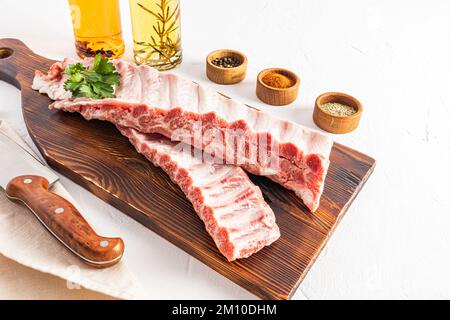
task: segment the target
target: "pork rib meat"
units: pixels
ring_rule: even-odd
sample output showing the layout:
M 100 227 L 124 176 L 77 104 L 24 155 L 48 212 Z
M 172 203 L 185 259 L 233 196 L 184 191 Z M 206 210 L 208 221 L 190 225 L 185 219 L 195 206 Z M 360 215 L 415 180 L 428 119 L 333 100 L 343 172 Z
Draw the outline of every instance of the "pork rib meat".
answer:
M 200 157 L 193 156 L 193 148 L 189 145 L 185 145 L 174 142 L 158 134 L 143 134 L 131 128 L 118 127 L 121 133 L 126 136 L 139 152 L 155 165 L 161 167 L 182 190 L 193 205 L 196 212 L 203 221 L 208 232 L 215 242 L 220 252 L 230 261 L 241 258 L 246 258 L 272 243 L 280 237 L 279 227 L 276 225 L 274 213 L 264 200 L 260 189 L 252 183 L 245 172 L 239 167 L 231 165 L 220 165 L 205 161 Z
M 314 211 L 318 208 L 329 164 L 329 156 L 333 143 L 331 139 L 319 132 L 288 121 L 278 119 L 266 113 L 248 107 L 232 99 L 227 98 L 208 88 L 197 84 L 173 74 L 161 73 L 147 66 L 137 66 L 121 60 L 112 61 L 121 75 L 121 86 L 115 90 L 116 99 L 93 100 L 82 98 L 74 99 L 62 86 L 67 77 L 63 72 L 69 63 L 68 59 L 55 64 L 46 75 L 37 71 L 32 87 L 57 101 L 49 107 L 70 112 L 79 112 L 87 119 L 96 119 L 109 121 L 119 126 L 130 127 L 144 133 L 158 133 L 175 140 L 191 144 L 216 158 L 222 159 L 224 163 L 237 165 L 254 174 L 266 176 L 296 193 L 310 210 Z M 89 64 L 91 60 L 86 60 L 82 63 Z M 202 139 L 196 138 L 199 133 Z

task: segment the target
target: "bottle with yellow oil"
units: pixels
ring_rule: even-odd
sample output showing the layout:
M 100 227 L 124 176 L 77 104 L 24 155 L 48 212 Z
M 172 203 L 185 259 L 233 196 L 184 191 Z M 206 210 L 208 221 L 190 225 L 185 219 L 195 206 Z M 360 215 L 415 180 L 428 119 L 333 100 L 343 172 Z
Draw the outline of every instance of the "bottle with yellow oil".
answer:
M 130 0 L 130 6 L 134 43 L 134 55 L 136 64 L 146 64 L 160 70 L 167 70 L 175 67 L 182 62 L 182 53 L 180 23 L 180 0 Z
M 95 56 L 98 52 L 109 58 L 118 58 L 124 54 L 125 47 L 122 35 L 120 15 L 119 0 L 69 0 L 70 7 L 75 37 L 77 53 L 81 58 Z

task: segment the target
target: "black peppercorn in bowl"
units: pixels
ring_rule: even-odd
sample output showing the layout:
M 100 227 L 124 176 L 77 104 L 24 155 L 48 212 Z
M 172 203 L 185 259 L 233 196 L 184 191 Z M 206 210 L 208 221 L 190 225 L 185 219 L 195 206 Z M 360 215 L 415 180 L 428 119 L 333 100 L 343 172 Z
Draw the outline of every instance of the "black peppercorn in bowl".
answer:
M 238 51 L 229 49 L 221 49 L 211 52 L 206 59 L 206 72 L 208 79 L 219 84 L 234 84 L 240 82 L 245 79 L 247 68 L 247 57 L 242 53 Z

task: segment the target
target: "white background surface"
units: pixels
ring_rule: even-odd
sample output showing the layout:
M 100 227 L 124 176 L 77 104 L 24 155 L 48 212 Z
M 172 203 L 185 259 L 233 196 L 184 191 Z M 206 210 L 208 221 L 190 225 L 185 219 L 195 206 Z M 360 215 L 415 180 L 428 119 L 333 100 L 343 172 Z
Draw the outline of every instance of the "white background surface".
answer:
M 301 286 L 294 298 L 417 298 L 450 298 L 450 168 L 450 1 L 306 1 L 290 0 L 202 1 L 184 0 L 182 4 L 182 36 L 185 60 L 176 72 L 196 81 L 207 84 L 233 97 L 284 118 L 313 127 L 312 110 L 315 98 L 325 91 L 342 91 L 353 95 L 362 101 L 365 108 L 360 126 L 354 133 L 334 136 L 335 140 L 368 154 L 378 160 L 375 172 L 353 204 Z M 122 236 L 127 244 L 126 260 L 142 282 L 150 298 L 174 299 L 179 298 L 205 299 L 220 298 L 246 299 L 255 297 L 229 281 L 70 181 L 63 179 L 64 184 L 81 206 L 86 217 L 100 233 Z M 75 56 L 68 2 L 59 0 L 22 1 L 2 0 L 0 6 L 0 38 L 15 37 L 22 40 L 37 53 L 55 59 Z M 298 100 L 289 107 L 273 107 L 265 105 L 255 97 L 255 81 L 258 70 L 274 66 L 286 67 L 296 72 L 302 81 Z M 219 48 L 233 48 L 246 53 L 249 59 L 248 75 L 243 83 L 232 86 L 218 86 L 208 81 L 204 74 L 204 60 L 208 52 Z M 0 118 L 9 120 L 21 134 L 26 135 L 21 113 L 19 90 L 0 82 Z M 20 268 L 0 268 L 0 298 L 33 296 L 27 290 L 28 282 L 17 284 L 14 292 L 5 292 L 3 279 L 21 279 Z M 127 44 L 127 59 L 131 59 L 131 28 L 127 1 L 122 1 L 123 29 Z M 62 286 L 53 285 L 54 290 L 67 290 Z M 44 283 L 33 286 L 49 290 Z

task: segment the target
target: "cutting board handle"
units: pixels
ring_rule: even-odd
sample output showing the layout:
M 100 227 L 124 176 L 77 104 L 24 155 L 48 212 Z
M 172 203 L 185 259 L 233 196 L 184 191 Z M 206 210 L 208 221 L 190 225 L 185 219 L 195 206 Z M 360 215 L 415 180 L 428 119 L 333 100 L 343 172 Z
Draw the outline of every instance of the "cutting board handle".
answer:
M 21 41 L 17 39 L 5 38 L 7 39 L 0 39 L 0 79 L 9 83 L 20 89 L 25 84 L 30 84 L 30 83 L 34 77 L 36 62 L 37 60 L 41 66 L 42 64 L 44 71 L 52 62 L 52 61 L 36 54 Z
M 9 182 L 6 188 L 8 198 L 22 201 L 36 216 L 39 220 L 50 232 L 53 235 L 85 263 L 96 268 L 106 268 L 117 264 L 122 258 L 124 251 L 124 243 L 122 239 L 118 238 L 108 238 L 100 236 L 96 233 L 75 207 L 68 201 L 62 197 L 50 191 L 48 180 L 43 177 L 32 175 L 25 175 L 16 177 Z

